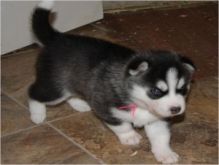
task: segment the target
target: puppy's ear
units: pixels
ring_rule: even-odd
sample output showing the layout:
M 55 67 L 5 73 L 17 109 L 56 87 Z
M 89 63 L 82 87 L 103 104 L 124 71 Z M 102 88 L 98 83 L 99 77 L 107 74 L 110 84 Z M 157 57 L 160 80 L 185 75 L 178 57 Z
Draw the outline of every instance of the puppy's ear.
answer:
M 129 75 L 134 76 L 135 76 L 148 70 L 149 66 L 148 62 L 144 59 L 137 59 L 139 58 L 135 59 L 129 63 L 131 64 L 128 65 L 128 69 L 127 70 Z
M 193 60 L 191 60 L 188 58 L 184 56 L 180 56 L 180 59 L 184 67 L 192 74 L 196 71 L 196 67 L 192 61 Z

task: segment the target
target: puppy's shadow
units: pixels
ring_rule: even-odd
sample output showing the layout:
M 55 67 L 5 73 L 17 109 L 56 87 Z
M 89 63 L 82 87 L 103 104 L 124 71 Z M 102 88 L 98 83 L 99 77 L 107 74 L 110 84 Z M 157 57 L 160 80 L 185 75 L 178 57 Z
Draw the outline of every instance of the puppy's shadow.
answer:
M 171 125 L 183 122 L 185 120 L 186 116 L 185 112 L 184 114 L 177 116 L 176 116 L 172 118 L 166 118 L 166 122 L 167 120 Z

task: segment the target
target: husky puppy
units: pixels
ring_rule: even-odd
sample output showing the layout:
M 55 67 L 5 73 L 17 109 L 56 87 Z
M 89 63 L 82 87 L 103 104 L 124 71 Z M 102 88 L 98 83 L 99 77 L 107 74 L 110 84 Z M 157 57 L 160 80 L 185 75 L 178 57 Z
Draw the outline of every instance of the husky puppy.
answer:
M 81 112 L 93 110 L 96 116 L 102 120 L 118 137 L 121 143 L 127 145 L 135 145 L 139 144 L 141 137 L 134 129 L 133 125 L 137 127 L 144 127 L 151 144 L 152 151 L 158 161 L 164 163 L 172 163 L 177 162 L 178 156 L 170 147 L 170 132 L 165 118 L 182 114 L 185 110 L 185 100 L 190 87 L 191 78 L 194 71 L 195 67 L 191 60 L 178 54 L 167 51 L 158 51 L 152 50 L 139 53 L 131 49 L 98 39 L 60 33 L 51 26 L 48 20 L 54 1 L 42 1 L 34 11 L 32 21 L 32 27 L 34 33 L 38 39 L 44 46 L 38 58 L 36 66 L 36 79 L 29 89 L 29 108 L 32 121 L 37 124 L 43 122 L 46 117 L 46 105 L 55 105 L 60 103 L 66 101 L 76 110 Z

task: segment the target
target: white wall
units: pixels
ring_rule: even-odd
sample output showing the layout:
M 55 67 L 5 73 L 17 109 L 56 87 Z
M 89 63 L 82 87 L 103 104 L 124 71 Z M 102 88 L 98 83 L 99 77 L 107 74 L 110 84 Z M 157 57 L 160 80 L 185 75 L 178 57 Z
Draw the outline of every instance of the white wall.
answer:
M 31 44 L 34 42 L 34 38 L 32 35 L 30 26 L 31 14 L 38 1 L 2 1 L 1 4 L 1 34 L 1 54 L 3 54 L 17 49 Z M 102 5 L 102 1 L 59 1 L 55 3 L 54 10 L 52 11 L 57 12 L 57 18 L 54 24 L 55 28 L 61 31 L 67 31 L 72 29 L 89 23 L 103 18 Z

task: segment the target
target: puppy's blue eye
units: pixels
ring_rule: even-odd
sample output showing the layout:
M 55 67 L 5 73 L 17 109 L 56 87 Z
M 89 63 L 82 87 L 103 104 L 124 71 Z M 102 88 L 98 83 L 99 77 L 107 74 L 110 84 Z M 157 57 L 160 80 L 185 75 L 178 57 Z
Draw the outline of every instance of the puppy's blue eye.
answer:
M 151 88 L 150 92 L 153 96 L 158 97 L 160 97 L 164 94 L 163 93 L 160 89 L 156 88 Z
M 179 93 L 183 95 L 186 95 L 188 91 L 187 85 L 183 85 L 183 86 L 175 92 Z

